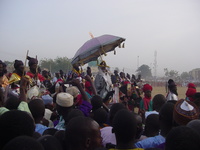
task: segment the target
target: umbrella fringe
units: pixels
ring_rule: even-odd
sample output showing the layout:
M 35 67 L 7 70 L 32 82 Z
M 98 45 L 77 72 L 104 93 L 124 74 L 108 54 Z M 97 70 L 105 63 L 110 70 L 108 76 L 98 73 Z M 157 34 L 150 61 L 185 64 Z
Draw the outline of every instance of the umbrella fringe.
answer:
M 125 43 L 123 43 L 122 46 L 122 48 L 125 48 Z

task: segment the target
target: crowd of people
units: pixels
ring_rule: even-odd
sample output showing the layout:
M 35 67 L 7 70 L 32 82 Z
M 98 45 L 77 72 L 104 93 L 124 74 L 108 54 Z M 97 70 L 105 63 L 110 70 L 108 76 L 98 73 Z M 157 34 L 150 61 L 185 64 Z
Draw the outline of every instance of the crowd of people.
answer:
M 26 73 L 24 67 L 24 63 L 20 60 L 15 60 L 14 65 L 15 70 L 9 74 L 7 73 L 6 64 L 0 60 L 0 149 L 5 150 L 16 150 L 20 149 L 31 150 L 124 150 L 186 150 L 190 149 L 195 150 L 200 150 L 200 122 L 199 118 L 200 98 L 200 93 L 197 92 L 195 84 L 189 82 L 185 99 L 179 99 L 178 95 L 176 82 L 172 79 L 168 79 L 168 93 L 165 95 L 159 94 L 152 96 L 153 87 L 148 83 L 142 82 L 140 74 L 137 78 L 116 70 L 112 73 L 109 72 L 106 62 L 102 60 L 98 66 L 99 72 L 94 76 L 89 66 L 85 74 L 78 64 L 73 64 L 73 68 L 66 77 L 61 69 L 52 77 L 48 71 L 39 69 L 37 58 L 27 57 L 29 69 Z

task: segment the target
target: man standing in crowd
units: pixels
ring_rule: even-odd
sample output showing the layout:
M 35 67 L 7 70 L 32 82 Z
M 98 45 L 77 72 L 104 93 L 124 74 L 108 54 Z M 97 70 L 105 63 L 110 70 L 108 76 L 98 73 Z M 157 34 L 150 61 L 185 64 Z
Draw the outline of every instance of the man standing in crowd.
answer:
M 97 94 L 101 96 L 103 98 L 105 98 L 108 92 L 111 91 L 112 87 L 112 83 L 111 78 L 108 72 L 107 67 L 110 67 L 108 66 L 107 66 L 105 61 L 103 61 L 98 65 L 99 67 L 99 71 L 95 78 L 94 83 L 95 87 L 97 91 Z

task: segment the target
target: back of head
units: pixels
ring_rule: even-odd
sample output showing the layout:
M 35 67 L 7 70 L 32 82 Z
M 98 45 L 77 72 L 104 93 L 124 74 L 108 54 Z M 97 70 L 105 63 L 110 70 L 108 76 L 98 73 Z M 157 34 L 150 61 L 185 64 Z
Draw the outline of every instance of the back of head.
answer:
M 40 144 L 41 142 L 41 144 L 44 148 L 44 150 L 62 150 L 62 148 L 61 144 L 58 140 L 58 139 L 51 135 L 45 135 L 41 137 L 37 140 Z
M 64 150 L 66 146 L 65 145 L 65 140 L 64 142 L 65 135 L 65 131 L 63 130 L 58 130 L 54 135 L 54 136 L 60 143 Z
M 94 110 L 94 114 L 93 118 L 100 126 L 104 123 L 106 123 L 108 115 L 107 111 L 103 108 L 101 108 L 97 109 L 95 112 Z
M 91 98 L 92 109 L 93 111 L 97 110 L 97 109 L 102 107 L 103 105 L 103 99 L 98 95 L 96 95 Z
M 200 120 L 198 119 L 194 119 L 196 120 L 193 120 L 188 123 L 187 124 L 186 126 L 193 129 L 194 130 L 200 135 Z
M 133 114 L 127 110 L 121 110 L 117 112 L 113 120 L 113 132 L 114 132 L 116 137 L 117 145 L 120 143 L 127 143 L 134 142 L 137 130 L 137 123 L 135 118 Z
M 84 116 L 83 112 L 81 110 L 77 109 L 74 109 L 72 110 L 68 113 L 66 117 L 64 117 L 65 122 L 66 126 L 70 120 L 76 117 L 80 116 Z
M 149 115 L 148 115 L 145 121 L 145 129 L 144 133 L 147 137 L 151 137 L 157 135 L 158 135 L 160 128 L 159 119 L 159 115 L 157 114 L 151 114 Z
M 10 110 L 12 110 L 17 109 L 20 103 L 19 97 L 18 99 L 16 96 L 10 96 L 6 101 L 5 103 L 5 107 Z
M 110 123 L 112 124 L 112 121 L 115 115 L 119 110 L 126 109 L 126 107 L 121 103 L 114 103 L 111 107 L 110 109 L 109 118 Z
M 5 145 L 7 142 L 16 137 L 22 135 L 32 136 L 34 132 L 35 128 L 34 122 L 31 116 L 27 112 L 16 110 L 11 110 L 13 111 L 9 111 L 0 116 L 0 129 L 1 137 L 0 135 L 1 146 Z
M 54 128 L 49 128 L 45 130 L 42 135 L 44 136 L 45 135 L 50 135 L 54 136 L 54 135 L 58 130 Z
M 195 150 L 199 150 L 200 148 L 200 137 L 195 131 L 188 127 L 184 126 L 180 126 L 173 128 L 169 133 L 166 138 L 165 150 L 189 150 L 187 149 Z
M 67 126 L 67 131 L 66 129 L 65 136 L 66 146 L 70 148 L 71 149 L 88 149 L 92 147 L 94 148 L 100 146 L 99 143 L 95 143 L 97 142 L 96 139 L 99 138 L 100 134 L 99 126 L 98 123 L 90 118 L 82 116 L 78 116 L 80 117 L 76 117 L 70 120 Z
M 173 118 L 173 114 L 174 104 L 172 103 L 165 103 L 161 108 L 159 114 L 159 119 L 161 131 L 161 135 L 166 136 L 173 126 L 175 126 Z
M 45 111 L 45 106 L 43 101 L 39 99 L 33 99 L 35 100 L 31 100 L 28 105 L 33 117 L 35 120 L 38 119 L 42 119 L 44 115 Z
M 17 137 L 8 142 L 3 149 L 4 150 L 44 150 L 43 146 L 37 141 L 34 138 L 26 136 L 21 136 Z
M 153 110 L 160 111 L 160 109 L 166 102 L 166 97 L 165 96 L 161 94 L 158 94 L 154 96 L 152 100 L 153 102 Z

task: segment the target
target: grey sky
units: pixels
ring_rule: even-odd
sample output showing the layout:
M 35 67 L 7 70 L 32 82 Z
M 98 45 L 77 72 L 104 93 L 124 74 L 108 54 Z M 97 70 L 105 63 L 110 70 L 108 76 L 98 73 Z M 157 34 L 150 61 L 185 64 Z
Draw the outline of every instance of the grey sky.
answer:
M 111 67 L 125 68 L 125 72 L 135 71 L 139 61 L 139 66 L 143 64 L 149 65 L 153 70 L 154 56 L 154 52 L 157 51 L 157 75 L 164 75 L 163 67 L 172 70 L 177 70 L 180 74 L 184 71 L 189 71 L 195 68 L 199 68 L 200 46 L 200 0 L 109 0 L 0 0 L 0 42 L 1 60 L 13 61 L 17 59 L 25 60 L 26 50 L 29 50 L 29 55 L 33 57 L 37 55 L 39 60 L 43 58 L 50 58 L 54 59 L 58 56 L 72 58 L 76 52 L 90 37 L 88 33 L 91 32 L 95 36 L 99 36 L 105 34 L 110 34 L 126 38 L 124 49 L 116 48 L 117 53 L 115 56 L 112 51 L 104 58 Z

